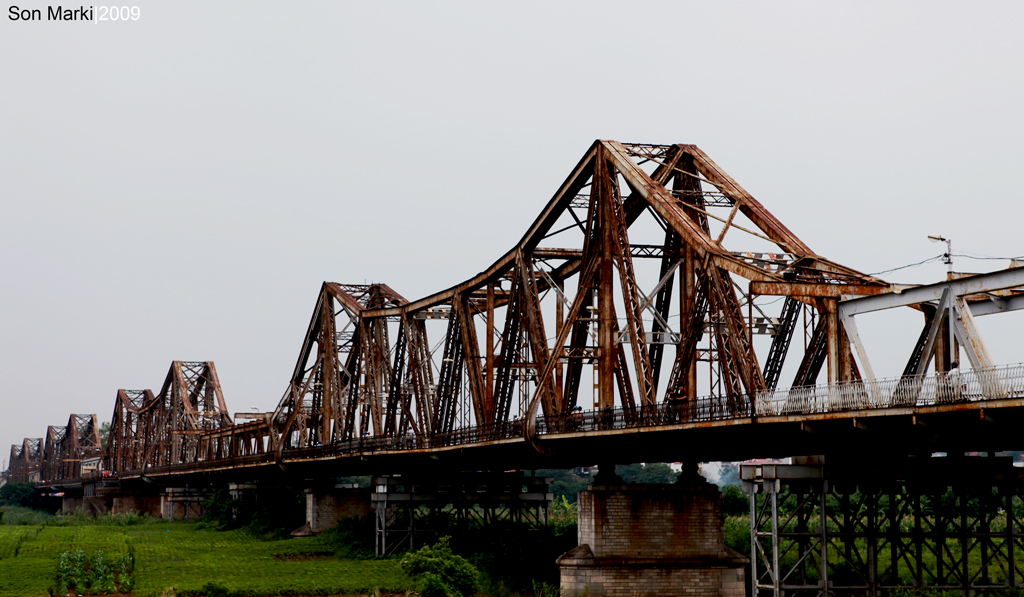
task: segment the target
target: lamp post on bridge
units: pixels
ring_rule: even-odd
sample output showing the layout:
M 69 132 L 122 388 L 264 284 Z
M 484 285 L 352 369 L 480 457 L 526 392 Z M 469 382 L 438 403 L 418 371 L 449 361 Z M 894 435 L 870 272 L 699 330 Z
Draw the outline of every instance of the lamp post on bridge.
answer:
M 951 247 L 951 239 L 946 238 L 939 234 L 928 234 L 928 239 L 932 242 L 945 242 L 947 245 L 947 250 L 943 257 L 943 261 L 947 266 L 947 280 L 952 280 L 952 275 L 953 271 L 952 267 L 953 261 L 953 257 Z

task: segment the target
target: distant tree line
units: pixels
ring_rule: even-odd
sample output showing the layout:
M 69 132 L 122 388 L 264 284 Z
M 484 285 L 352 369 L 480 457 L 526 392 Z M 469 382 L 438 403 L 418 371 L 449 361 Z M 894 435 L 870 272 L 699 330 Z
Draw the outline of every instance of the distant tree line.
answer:
M 0 487 L 0 507 L 5 506 L 21 507 L 41 510 L 54 511 L 54 503 L 53 499 L 46 499 L 35 490 L 33 482 L 10 482 Z

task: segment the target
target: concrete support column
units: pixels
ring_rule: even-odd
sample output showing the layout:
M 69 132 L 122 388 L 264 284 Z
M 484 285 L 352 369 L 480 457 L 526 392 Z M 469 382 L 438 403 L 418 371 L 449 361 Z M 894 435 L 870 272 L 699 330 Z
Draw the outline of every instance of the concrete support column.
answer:
M 171 520 L 192 520 L 200 518 L 203 514 L 202 502 L 208 497 L 208 490 L 201 488 L 177 487 L 168 487 L 160 495 L 160 513 L 162 517 Z
M 744 597 L 744 568 L 749 559 L 724 545 L 724 533 L 717 487 L 697 479 L 691 479 L 681 485 L 593 485 L 579 494 L 578 511 L 579 545 L 557 559 L 561 569 L 561 589 L 566 597 L 583 596 L 628 596 L 641 594 L 684 595 L 696 597 Z
M 112 507 L 111 512 L 114 514 L 126 514 L 130 512 L 137 512 L 141 514 L 147 514 L 154 517 L 158 517 L 162 516 L 160 496 L 129 493 L 125 494 L 117 494 L 112 497 Z
M 340 484 L 330 488 L 306 488 L 306 524 L 303 528 L 296 531 L 293 535 L 317 534 L 329 528 L 335 527 L 340 519 L 368 516 L 373 512 L 370 499 L 370 490 L 366 488 L 360 489 L 347 484 Z

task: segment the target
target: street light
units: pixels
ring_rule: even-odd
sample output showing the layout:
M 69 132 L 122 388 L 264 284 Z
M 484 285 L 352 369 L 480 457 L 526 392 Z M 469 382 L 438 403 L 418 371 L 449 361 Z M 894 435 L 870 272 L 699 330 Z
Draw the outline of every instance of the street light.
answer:
M 951 240 L 942 236 L 943 235 L 934 233 L 928 235 L 928 239 L 932 242 L 945 242 L 947 245 L 947 251 L 943 256 L 943 262 L 947 265 L 948 277 L 951 278 L 953 271 L 953 259 L 951 245 Z

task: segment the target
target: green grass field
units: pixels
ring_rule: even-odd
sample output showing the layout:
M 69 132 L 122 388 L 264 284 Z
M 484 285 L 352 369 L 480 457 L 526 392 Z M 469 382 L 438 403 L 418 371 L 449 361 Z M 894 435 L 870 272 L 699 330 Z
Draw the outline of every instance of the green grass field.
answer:
M 400 569 L 397 559 L 350 560 L 335 556 L 335 547 L 317 537 L 276 540 L 261 540 L 243 530 L 229 531 L 204 530 L 191 523 L 153 522 L 121 526 L 111 524 L 33 525 L 0 526 L 0 597 L 23 597 L 48 594 L 61 553 L 73 549 L 83 549 L 89 552 L 101 550 L 109 554 L 134 554 L 136 587 L 132 595 L 157 596 L 202 590 L 210 582 L 229 592 L 256 595 L 329 595 L 380 592 L 404 592 L 412 588 L 412 582 Z

